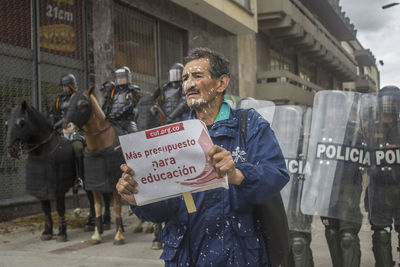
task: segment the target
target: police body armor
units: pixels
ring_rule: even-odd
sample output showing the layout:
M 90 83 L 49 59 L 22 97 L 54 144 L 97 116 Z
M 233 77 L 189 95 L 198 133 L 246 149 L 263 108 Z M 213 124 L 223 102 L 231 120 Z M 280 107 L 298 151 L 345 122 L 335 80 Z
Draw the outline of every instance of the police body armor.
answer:
M 108 116 L 110 120 L 120 126 L 125 132 L 129 133 L 137 131 L 137 127 L 134 121 L 135 115 L 135 109 L 137 102 L 133 94 L 138 90 L 138 86 L 129 85 L 125 85 L 116 90 L 112 92 L 111 97 L 112 101 L 111 102 L 111 106 L 110 111 Z
M 325 227 L 325 233 L 334 267 L 359 266 L 361 255 L 358 234 L 361 227 L 362 216 L 360 207 L 362 188 L 362 175 L 363 169 L 369 162 L 370 158 L 364 152 L 359 112 L 360 108 L 360 93 L 327 90 L 319 92 L 315 95 L 313 108 L 312 121 L 307 159 L 311 172 L 306 172 L 301 203 L 301 209 L 304 214 L 321 216 Z
M 166 115 L 167 123 L 170 123 L 184 120 L 186 118 L 189 109 L 187 105 L 185 96 L 183 95 L 182 90 L 180 86 L 176 88 L 169 83 L 162 88 L 160 98 L 160 105 L 165 115 Z
M 61 127 L 62 122 L 67 110 L 69 105 L 69 101 L 71 97 L 71 93 L 63 92 L 57 96 L 56 100 L 51 116 L 51 120 L 53 124 L 55 129 Z
M 309 267 L 314 266 L 311 248 L 310 249 L 311 239 L 311 230 L 312 216 L 304 215 L 300 209 L 304 177 L 304 173 L 307 171 L 306 160 L 308 145 L 308 140 L 311 122 L 311 108 L 299 106 L 276 106 L 274 116 L 271 126 L 275 133 L 285 159 L 287 168 L 291 178 L 289 182 L 281 191 L 282 198 L 286 211 L 290 233 L 290 253 L 288 261 L 288 266 L 301 267 Z
M 393 221 L 397 234 L 400 230 L 400 116 L 400 94 L 399 90 L 392 90 L 386 91 L 384 87 L 378 94 L 373 94 L 365 95 L 362 99 L 364 132 L 367 145 L 367 150 L 371 156 L 371 163 L 368 169 L 368 173 L 370 178 L 370 182 L 367 189 L 365 203 L 373 232 L 373 250 L 376 262 L 376 266 L 393 266 L 392 250 L 391 243 L 391 233 Z

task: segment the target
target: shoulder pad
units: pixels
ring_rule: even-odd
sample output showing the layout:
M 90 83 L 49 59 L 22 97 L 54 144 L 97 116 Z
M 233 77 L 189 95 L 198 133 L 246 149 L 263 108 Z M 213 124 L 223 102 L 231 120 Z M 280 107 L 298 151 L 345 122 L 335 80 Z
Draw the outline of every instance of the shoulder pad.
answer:
M 72 134 L 70 140 L 73 141 L 79 141 L 83 143 L 85 143 L 85 138 L 84 136 L 80 134 L 75 132 L 75 133 Z
M 138 85 L 130 84 L 128 87 L 129 90 L 140 91 L 141 89 Z

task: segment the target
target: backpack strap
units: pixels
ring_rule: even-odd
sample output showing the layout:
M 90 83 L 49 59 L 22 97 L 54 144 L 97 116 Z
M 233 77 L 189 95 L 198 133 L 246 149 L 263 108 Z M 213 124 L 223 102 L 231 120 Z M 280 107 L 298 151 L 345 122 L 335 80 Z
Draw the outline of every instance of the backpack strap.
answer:
M 246 143 L 247 135 L 247 121 L 249 109 L 245 109 L 242 111 L 240 125 L 240 131 Z
M 290 247 L 289 246 L 289 231 L 287 218 L 280 192 L 279 192 L 264 204 L 260 205 L 255 205 L 253 215 L 255 221 L 259 221 L 262 235 L 267 249 L 267 253 L 270 267 L 286 266 L 286 259 L 289 254 Z M 247 136 L 247 122 L 249 109 L 244 109 L 241 114 L 240 129 L 241 134 L 246 142 Z

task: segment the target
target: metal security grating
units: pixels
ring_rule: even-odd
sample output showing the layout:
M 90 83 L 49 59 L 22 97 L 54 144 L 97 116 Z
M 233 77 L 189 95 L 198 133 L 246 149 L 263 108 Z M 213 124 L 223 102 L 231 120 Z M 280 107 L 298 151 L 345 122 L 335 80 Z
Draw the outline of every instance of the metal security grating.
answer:
M 123 66 L 127 66 L 131 69 L 134 83 L 138 85 L 145 91 L 152 91 L 162 85 L 167 80 L 168 70 L 173 63 L 182 62 L 184 51 L 184 40 L 185 32 L 179 28 L 142 13 L 128 6 L 121 4 L 115 4 L 114 9 L 114 34 L 115 62 L 116 68 Z
M 53 105 L 56 94 L 60 92 L 59 81 L 61 76 L 68 73 L 72 73 L 77 77 L 78 86 L 86 87 L 85 18 L 84 0 L 66 0 L 62 1 L 42 0 L 15 0 L 13 1 L 0 1 L 0 130 L 1 134 L 0 145 L 0 200 L 17 198 L 25 195 L 25 161 L 23 156 L 20 160 L 15 160 L 8 157 L 6 151 L 6 122 L 13 107 L 19 104 L 24 100 L 43 112 L 47 116 Z

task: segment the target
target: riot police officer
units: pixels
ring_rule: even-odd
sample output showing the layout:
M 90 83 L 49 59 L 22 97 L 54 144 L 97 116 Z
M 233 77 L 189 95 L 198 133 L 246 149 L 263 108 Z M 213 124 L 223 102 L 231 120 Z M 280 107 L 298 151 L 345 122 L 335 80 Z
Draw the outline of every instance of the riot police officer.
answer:
M 391 238 L 392 224 L 398 235 L 400 247 L 400 169 L 399 158 L 393 155 L 400 155 L 400 89 L 395 86 L 386 86 L 380 90 L 375 100 L 376 108 L 371 108 L 374 110 L 370 116 L 374 119 L 369 119 L 370 127 L 367 127 L 368 147 L 371 154 L 371 165 L 368 172 L 370 179 L 366 194 L 366 202 L 371 228 L 374 232 L 372 236 L 373 250 L 376 262 L 376 266 L 385 267 L 394 266 L 392 254 Z
M 311 170 L 305 173 L 305 178 L 301 204 L 301 208 L 304 214 L 320 216 L 325 227 L 325 235 L 334 267 L 360 267 L 361 250 L 358 234 L 361 228 L 362 216 L 360 206 L 360 201 L 362 190 L 362 176 L 364 159 L 362 155 L 362 137 L 359 119 L 359 110 L 360 94 L 352 92 L 334 91 L 327 90 L 318 92 L 315 96 L 314 100 L 310 138 L 307 160 L 310 164 Z
M 163 86 L 160 90 L 159 103 L 166 117 L 167 123 L 170 123 L 184 120 L 186 117 L 189 110 L 186 101 L 185 96 L 182 89 L 182 73 L 184 66 L 180 63 L 174 63 L 171 67 L 168 73 L 168 83 Z
M 68 74 L 63 76 L 62 76 L 60 80 L 60 86 L 62 90 L 62 91 L 57 97 L 54 106 L 50 115 L 50 120 L 54 126 L 55 129 L 59 129 L 61 127 L 63 120 L 64 114 L 65 114 L 68 107 L 68 104 L 72 94 L 78 89 L 75 76 L 72 74 Z
M 137 127 L 134 121 L 135 115 L 135 108 L 140 97 L 139 93 L 140 89 L 139 87 L 131 83 L 131 70 L 125 66 L 120 68 L 115 71 L 115 81 L 116 85 L 115 89 L 111 91 L 110 100 L 111 98 L 110 110 L 107 116 L 109 120 L 115 124 L 119 125 L 125 133 L 137 132 Z
M 102 106 L 102 109 L 106 116 L 107 117 L 109 116 L 111 109 L 111 103 L 112 105 L 111 99 L 111 95 L 114 90 L 115 92 L 116 87 L 114 82 L 112 81 L 107 81 L 103 83 L 102 88 L 100 88 L 100 92 L 101 92 L 104 98 L 104 102 Z

